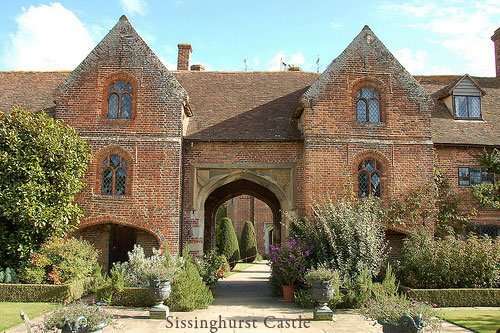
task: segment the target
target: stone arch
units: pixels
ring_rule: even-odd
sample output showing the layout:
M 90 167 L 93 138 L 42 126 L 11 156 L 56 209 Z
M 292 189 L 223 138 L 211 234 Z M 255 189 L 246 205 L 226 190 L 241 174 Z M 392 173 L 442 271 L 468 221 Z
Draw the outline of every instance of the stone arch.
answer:
M 287 235 L 286 221 L 283 221 L 283 212 L 289 212 L 293 211 L 293 205 L 291 200 L 282 188 L 274 181 L 268 177 L 263 176 L 248 170 L 240 170 L 223 175 L 214 177 L 200 189 L 194 203 L 194 207 L 198 212 L 200 223 L 199 227 L 203 233 L 203 246 L 204 250 L 208 250 L 214 246 L 215 228 L 215 217 L 216 209 L 225 201 L 243 194 L 251 195 L 267 204 L 271 209 L 273 213 L 273 224 L 275 228 L 273 243 L 280 243 L 282 238 Z
M 120 223 L 110 220 L 104 221 L 106 222 L 85 224 L 76 233 L 77 237 L 87 240 L 97 248 L 100 254 L 99 261 L 102 267 L 106 270 L 110 269 L 114 262 L 123 261 L 127 261 L 127 253 L 132 250 L 134 245 L 138 244 L 143 248 L 146 255 L 151 255 L 154 248 L 160 248 L 160 240 L 156 234 L 144 228 L 126 223 Z
M 355 155 L 352 160 L 351 169 L 351 173 L 353 181 L 354 187 L 354 192 L 357 196 L 359 191 L 358 172 L 358 167 L 364 160 L 369 159 L 373 159 L 377 161 L 381 166 L 381 199 L 388 198 L 391 190 L 391 166 L 390 162 L 381 152 L 373 150 L 365 150 Z

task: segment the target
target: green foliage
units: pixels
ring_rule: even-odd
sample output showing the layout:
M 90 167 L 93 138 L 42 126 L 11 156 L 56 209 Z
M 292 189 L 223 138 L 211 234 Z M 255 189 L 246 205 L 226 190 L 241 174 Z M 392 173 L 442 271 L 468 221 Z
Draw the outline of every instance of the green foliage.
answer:
M 201 277 L 205 284 L 211 288 L 214 288 L 217 282 L 220 278 L 224 277 L 225 273 L 230 271 L 229 265 L 224 255 L 219 255 L 213 250 L 204 254 L 203 258 L 197 258 L 194 260 L 199 272 Z
M 114 290 L 112 295 L 111 304 L 115 306 L 141 307 L 149 307 L 155 304 L 154 303 L 151 292 L 149 288 L 142 288 L 126 287 L 121 290 Z
M 101 327 L 101 325 L 109 325 L 112 321 L 112 315 L 103 309 L 97 306 L 91 306 L 81 303 L 77 303 L 56 310 L 48 315 L 48 316 L 44 321 L 44 328 L 47 330 L 61 329 L 66 323 L 76 323 L 81 316 L 85 317 L 86 319 L 85 331 L 92 332 Z
M 300 308 L 309 309 L 314 308 L 315 304 L 314 299 L 313 301 L 312 294 L 310 288 L 300 288 L 295 290 L 294 295 L 294 304 L 300 307 Z
M 29 262 L 21 271 L 21 280 L 26 283 L 39 283 L 62 284 L 74 280 L 84 280 L 92 276 L 98 266 L 98 252 L 91 244 L 86 241 L 73 238 L 63 239 L 56 238 L 49 241 L 43 244 L 38 252 L 32 254 Z
M 473 196 L 477 199 L 482 207 L 497 209 L 500 209 L 500 182 L 493 184 L 480 184 L 472 186 L 472 192 Z
M 358 275 L 363 269 L 368 269 L 372 276 L 377 274 L 386 258 L 385 250 L 386 246 L 383 222 L 383 210 L 378 200 L 374 199 L 367 199 L 363 200 L 331 202 L 315 206 L 313 220 L 303 219 L 296 219 L 291 223 L 290 235 L 311 247 L 311 253 L 309 257 L 309 268 L 322 263 L 338 271 L 342 277 L 352 278 Z
M 171 281 L 175 275 L 181 268 L 183 264 L 183 259 L 180 257 L 171 256 L 166 245 L 164 246 L 165 250 L 161 253 L 158 249 L 153 249 L 153 254 L 147 258 L 142 247 L 136 244 L 131 252 L 128 253 L 129 261 L 122 263 L 116 263 L 113 268 L 117 271 L 120 271 L 124 279 L 125 285 L 129 287 L 148 287 L 153 280 L 167 281 Z
M 18 283 L 19 281 L 15 270 L 11 268 L 8 267 L 4 269 L 0 269 L 0 283 Z
M 448 236 L 442 239 L 434 239 L 428 232 L 420 232 L 411 235 L 403 244 L 398 272 L 399 277 L 403 285 L 418 288 L 467 288 L 496 287 L 500 282 L 500 239 L 494 239 L 472 235 L 465 237 Z
M 480 161 L 481 166 L 487 169 L 497 175 L 500 175 L 500 151 L 496 148 L 495 148 L 489 152 L 486 149 L 480 157 L 479 161 Z
M 240 259 L 240 254 L 237 236 L 231 219 L 226 217 L 222 219 L 219 226 L 220 232 L 219 236 L 217 239 L 217 246 L 218 254 L 223 255 L 227 258 L 231 268 L 232 269 Z
M 436 169 L 434 172 L 434 178 L 436 209 L 437 209 L 435 235 L 441 237 L 449 235 L 459 234 L 464 235 L 470 229 L 470 220 L 476 213 L 474 209 L 466 206 L 465 204 L 458 195 L 451 187 L 449 181 L 441 171 Z
M 0 114 L 0 244 L 0 263 L 14 268 L 27 262 L 32 252 L 37 251 L 42 243 L 53 237 L 60 237 L 76 226 L 83 211 L 74 203 L 75 195 L 81 190 L 84 184 L 83 179 L 90 156 L 90 150 L 87 143 L 79 137 L 76 131 L 60 121 L 54 120 L 43 112 L 33 113 L 15 108 L 10 114 Z
M 102 273 L 101 268 L 96 272 L 92 282 L 91 290 L 95 295 L 97 301 L 103 302 L 107 304 L 112 304 L 113 300 L 115 294 L 120 293 L 124 290 L 125 286 L 125 279 L 124 272 L 118 268 L 120 267 L 115 266 L 110 271 L 109 275 Z
M 36 284 L 0 284 L 0 301 L 9 302 L 43 302 L 68 303 L 81 298 L 85 293 L 85 281 L 80 281 L 76 280 L 62 285 Z
M 310 284 L 311 284 L 318 281 L 320 282 L 325 281 L 332 282 L 336 281 L 340 282 L 340 277 L 337 271 L 333 270 L 330 269 L 322 265 L 321 264 L 318 268 L 312 269 L 308 271 L 305 275 L 305 281 Z
M 208 287 L 204 283 L 192 258 L 189 254 L 185 253 L 183 256 L 185 260 L 184 268 L 178 272 L 173 282 L 171 294 L 169 298 L 166 302 L 172 311 L 192 311 L 192 310 L 205 308 L 213 302 L 213 297 L 211 292 Z
M 216 225 L 215 232 L 216 233 L 215 238 L 217 241 L 220 237 L 220 226 L 222 222 L 223 219 L 227 217 L 227 207 L 226 203 L 223 203 L 223 204 L 219 206 L 216 212 L 215 221 Z
M 361 309 L 361 313 L 368 318 L 377 321 L 379 324 L 404 328 L 412 328 L 412 322 L 419 322 L 431 332 L 439 327 L 439 320 L 436 318 L 437 314 L 433 308 L 426 304 L 413 302 L 403 295 L 393 294 L 380 294 L 375 297 L 366 301 Z
M 254 224 L 250 221 L 246 221 L 243 228 L 241 236 L 240 245 L 240 253 L 242 258 L 244 262 L 250 263 L 255 261 L 258 253 L 256 236 L 255 231 Z
M 427 303 L 437 307 L 500 307 L 500 288 L 453 288 L 451 289 L 407 289 L 406 292 L 409 297 L 414 300 Z
M 372 296 L 373 288 L 373 284 L 371 272 L 366 268 L 361 270 L 358 274 L 353 277 L 345 277 L 343 283 L 343 289 L 342 306 L 349 308 L 358 308 L 364 304 Z

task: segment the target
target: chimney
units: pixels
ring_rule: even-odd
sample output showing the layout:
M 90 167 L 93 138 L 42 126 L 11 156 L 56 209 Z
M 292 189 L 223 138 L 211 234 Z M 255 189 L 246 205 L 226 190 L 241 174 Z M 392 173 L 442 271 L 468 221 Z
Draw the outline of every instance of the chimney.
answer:
M 289 65 L 287 69 L 287 71 L 296 72 L 300 72 L 301 70 L 300 66 L 298 65 Z
M 203 65 L 199 64 L 193 64 L 193 66 L 192 64 L 190 68 L 191 70 L 192 71 L 204 71 L 205 69 Z
M 496 76 L 497 78 L 500 77 L 500 28 L 496 29 L 496 30 L 491 38 L 491 39 L 494 43 L 495 60 L 496 72 Z
M 178 44 L 178 53 L 177 66 L 177 70 L 189 70 L 190 54 L 191 56 L 192 49 L 190 44 Z

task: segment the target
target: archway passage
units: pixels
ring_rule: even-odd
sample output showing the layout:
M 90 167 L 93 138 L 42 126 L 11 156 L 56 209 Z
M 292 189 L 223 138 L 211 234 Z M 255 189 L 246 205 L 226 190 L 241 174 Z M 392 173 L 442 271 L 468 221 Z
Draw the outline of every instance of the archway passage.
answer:
M 204 233 L 204 251 L 207 252 L 215 247 L 215 242 L 216 212 L 220 205 L 233 198 L 242 195 L 250 195 L 262 201 L 269 206 L 272 212 L 274 229 L 272 243 L 277 244 L 281 244 L 281 206 L 279 200 L 273 192 L 265 187 L 251 181 L 244 179 L 240 179 L 224 185 L 214 190 L 206 199 L 204 207 L 205 216 Z
M 159 243 L 156 237 L 147 231 L 129 226 L 111 223 L 102 224 L 84 227 L 76 233 L 79 237 L 88 241 L 100 252 L 99 261 L 104 270 L 109 270 L 115 262 L 123 262 L 128 260 L 128 254 L 133 248 L 137 244 L 143 248 L 146 255 L 151 255 L 153 248 L 159 248 Z

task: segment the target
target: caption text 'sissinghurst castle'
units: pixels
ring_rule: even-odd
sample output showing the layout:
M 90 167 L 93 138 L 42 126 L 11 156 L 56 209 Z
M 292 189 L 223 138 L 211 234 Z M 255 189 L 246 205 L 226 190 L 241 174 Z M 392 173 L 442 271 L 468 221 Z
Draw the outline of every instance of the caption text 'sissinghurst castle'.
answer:
M 230 199 L 243 195 L 252 196 L 270 207 L 271 228 L 256 231 L 268 242 L 278 242 L 287 236 L 287 219 L 281 216 L 308 215 L 313 203 L 328 198 L 339 198 L 353 192 L 360 196 L 374 195 L 386 199 L 397 197 L 432 180 L 434 167 L 443 170 L 456 190 L 472 201 L 470 185 L 491 181 L 491 175 L 480 169 L 478 158 L 485 148 L 500 147 L 500 28 L 493 35 L 496 63 L 496 78 L 461 76 L 411 76 L 366 25 L 341 54 L 320 74 L 291 70 L 276 72 L 208 72 L 199 65 L 189 66 L 191 45 L 179 44 L 177 71 L 168 71 L 123 15 L 116 25 L 76 69 L 70 72 L 0 72 L 0 107 L 6 111 L 14 105 L 21 105 L 33 111 L 43 110 L 75 128 L 92 146 L 92 158 L 86 178 L 87 186 L 77 199 L 86 212 L 77 233 L 95 244 L 101 251 L 103 265 L 122 259 L 136 242 L 148 250 L 166 241 L 174 253 L 188 243 L 191 251 L 199 253 L 213 245 L 216 208 Z M 498 233 L 500 229 L 499 210 L 481 210 L 474 221 L 489 233 Z M 396 245 L 403 236 L 403 230 L 387 230 L 388 238 Z

